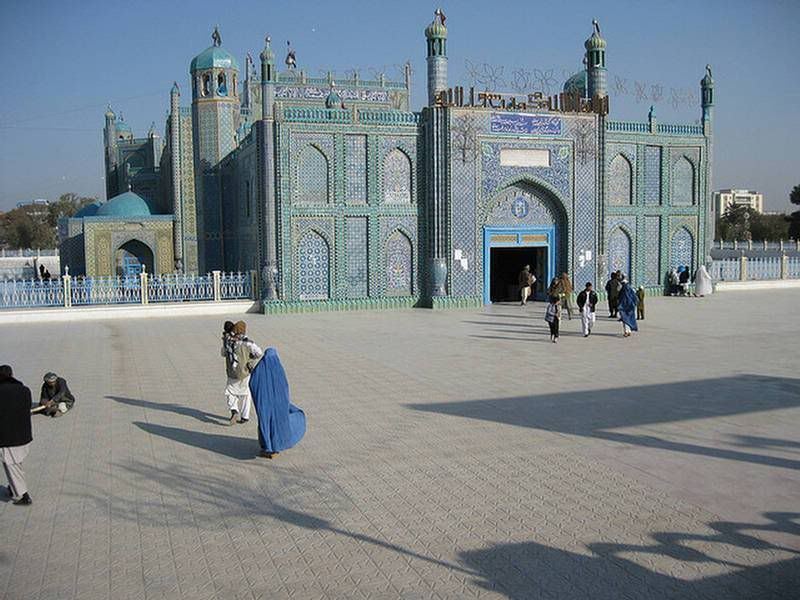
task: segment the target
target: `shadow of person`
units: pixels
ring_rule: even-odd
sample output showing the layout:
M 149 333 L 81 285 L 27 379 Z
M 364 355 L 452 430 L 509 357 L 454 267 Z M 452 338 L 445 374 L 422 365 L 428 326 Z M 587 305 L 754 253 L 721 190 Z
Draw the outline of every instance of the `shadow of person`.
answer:
M 181 415 L 192 417 L 202 422 L 219 425 L 228 425 L 228 419 L 192 407 L 174 403 L 163 403 L 131 398 L 108 395 L 104 397 L 121 404 L 149 409 L 175 413 Z
M 132 423 L 145 432 L 172 440 L 185 445 L 212 452 L 238 460 L 248 460 L 257 458 L 258 444 L 255 438 L 243 438 L 232 436 L 194 431 L 151 423 L 139 422 Z

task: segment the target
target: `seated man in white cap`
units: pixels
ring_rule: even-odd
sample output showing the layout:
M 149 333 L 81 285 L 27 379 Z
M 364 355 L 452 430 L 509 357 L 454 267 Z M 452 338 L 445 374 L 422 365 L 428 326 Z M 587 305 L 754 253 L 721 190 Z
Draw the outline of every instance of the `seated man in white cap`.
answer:
M 53 372 L 49 372 L 43 377 L 44 381 L 41 389 L 39 405 L 44 407 L 43 414 L 54 417 L 59 417 L 65 413 L 73 407 L 75 399 L 69 389 L 66 381 Z

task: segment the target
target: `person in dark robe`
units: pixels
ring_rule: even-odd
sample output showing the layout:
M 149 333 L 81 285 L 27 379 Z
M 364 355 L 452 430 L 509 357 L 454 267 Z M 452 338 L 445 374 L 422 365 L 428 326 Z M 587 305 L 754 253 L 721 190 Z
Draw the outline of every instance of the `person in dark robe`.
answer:
M 623 337 L 630 337 L 632 331 L 638 331 L 636 316 L 636 310 L 638 302 L 638 297 L 627 281 L 623 277 L 618 299 L 618 313 L 623 325 Z
M 268 347 L 263 357 L 253 369 L 250 379 L 250 387 L 258 420 L 258 436 L 261 449 L 261 456 L 271 459 L 280 452 L 296 445 L 304 437 L 306 426 L 306 417 L 301 409 L 290 402 L 289 384 L 276 350 Z
M 9 484 L 7 491 L 14 505 L 31 505 L 32 501 L 25 481 L 22 463 L 27 456 L 32 441 L 31 412 L 32 401 L 30 389 L 13 377 L 12 367 L 3 364 L 0 368 L 0 458 Z
M 71 392 L 65 379 L 52 372 L 49 372 L 43 376 L 43 383 L 41 388 L 39 405 L 42 407 L 41 413 L 52 417 L 59 417 L 72 409 L 75 403 L 75 398 Z

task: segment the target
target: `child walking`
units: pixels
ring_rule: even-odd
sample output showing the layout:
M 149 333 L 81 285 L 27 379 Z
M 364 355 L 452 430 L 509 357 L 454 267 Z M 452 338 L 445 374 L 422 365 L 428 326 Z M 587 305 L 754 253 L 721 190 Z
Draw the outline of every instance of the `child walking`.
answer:
M 553 343 L 557 343 L 559 335 L 559 326 L 561 315 L 561 302 L 559 296 L 550 296 L 548 305 L 545 313 L 545 317 L 550 329 L 550 338 Z

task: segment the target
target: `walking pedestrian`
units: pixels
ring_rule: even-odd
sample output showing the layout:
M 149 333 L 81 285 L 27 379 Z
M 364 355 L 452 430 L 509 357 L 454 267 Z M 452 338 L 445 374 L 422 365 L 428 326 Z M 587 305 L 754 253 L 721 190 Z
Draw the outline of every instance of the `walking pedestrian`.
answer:
M 643 320 L 645 317 L 645 290 L 643 286 L 639 286 L 636 291 L 638 301 L 637 306 L 637 320 Z
M 279 452 L 297 445 L 304 435 L 306 427 L 306 420 L 304 412 L 290 401 L 289 387 L 285 372 L 275 349 L 268 348 L 263 358 L 254 368 L 250 381 L 250 386 L 258 419 L 258 436 L 262 457 L 273 459 Z
M 1 365 L 0 370 L 0 455 L 9 485 L 8 491 L 14 505 L 31 505 L 32 501 L 24 477 L 22 463 L 27 456 L 32 439 L 31 416 L 32 399 L 30 389 L 14 378 L 12 368 L 8 365 Z
M 530 265 L 525 265 L 523 269 L 519 274 L 518 279 L 518 283 L 520 291 L 521 301 L 521 305 L 526 305 L 528 298 L 531 297 L 532 291 L 532 287 L 536 280 L 535 276 L 530 272 Z
M 582 332 L 584 337 L 588 337 L 591 333 L 596 317 L 596 306 L 598 301 L 598 297 L 594 290 L 591 282 L 587 282 L 584 289 L 577 295 L 577 303 L 581 317 Z
M 256 363 L 263 355 L 262 349 L 246 336 L 246 325 L 244 321 L 239 321 L 232 326 L 230 338 L 226 339 L 223 333 L 223 346 L 221 352 L 226 359 L 227 384 L 225 390 L 225 395 L 230 413 L 229 424 L 232 425 L 237 422 L 243 424 L 249 421 L 252 401 L 249 385 L 251 372 Z
M 605 289 L 607 293 L 607 297 L 609 310 L 609 318 L 617 318 L 617 306 L 619 294 L 621 287 L 621 283 L 619 277 L 620 273 L 618 271 L 611 274 L 610 278 L 606 284 Z
M 638 303 L 638 299 L 635 292 L 631 288 L 627 281 L 623 276 L 621 280 L 622 282 L 619 297 L 618 309 L 620 320 L 623 324 L 623 337 L 630 337 L 632 331 L 638 331 L 636 319 L 636 307 Z
M 572 306 L 571 295 L 573 292 L 573 287 L 570 279 L 568 273 L 564 272 L 561 277 L 561 295 L 563 308 L 566 308 L 568 319 L 571 320 L 572 316 Z
M 556 295 L 551 295 L 549 298 L 549 302 L 545 312 L 545 319 L 549 326 L 550 330 L 550 339 L 553 343 L 557 343 L 559 335 L 559 324 L 561 317 L 561 303 L 560 298 Z

